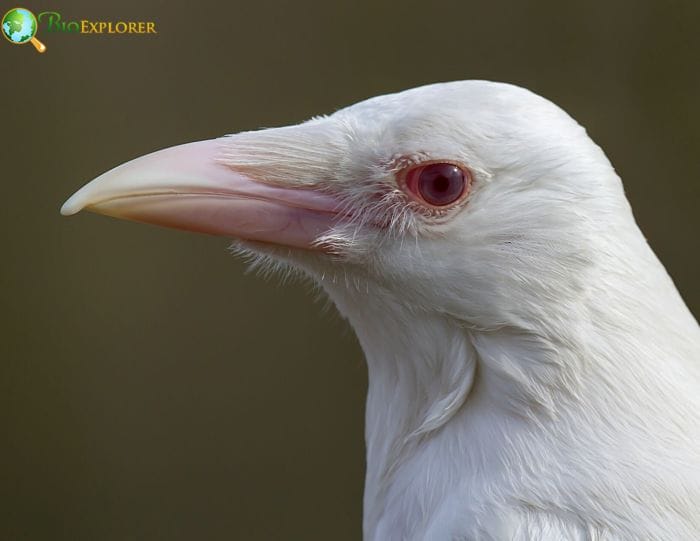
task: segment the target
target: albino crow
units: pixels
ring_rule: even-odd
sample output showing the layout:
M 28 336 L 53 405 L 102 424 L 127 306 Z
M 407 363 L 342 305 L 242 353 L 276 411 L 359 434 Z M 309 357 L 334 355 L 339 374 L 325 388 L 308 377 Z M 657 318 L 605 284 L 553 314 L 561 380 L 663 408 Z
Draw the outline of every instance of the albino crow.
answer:
M 426 86 L 369 100 L 298 125 L 243 133 L 162 150 L 116 167 L 82 188 L 63 205 L 63 215 L 86 209 L 121 218 L 234 237 L 241 252 L 254 255 L 258 263 L 298 268 L 321 285 L 356 331 L 368 363 L 369 385 L 366 414 L 367 469 L 364 502 L 364 533 L 367 540 L 700 540 L 700 329 L 640 231 L 612 165 L 584 129 L 554 104 L 520 87 L 483 81 L 466 81 Z

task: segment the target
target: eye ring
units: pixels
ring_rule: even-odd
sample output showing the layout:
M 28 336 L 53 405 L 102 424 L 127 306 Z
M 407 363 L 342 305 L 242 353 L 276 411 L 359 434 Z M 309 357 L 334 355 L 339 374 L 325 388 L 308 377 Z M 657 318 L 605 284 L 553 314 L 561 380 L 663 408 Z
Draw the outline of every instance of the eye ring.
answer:
M 440 161 L 423 162 L 409 167 L 399 174 L 399 185 L 412 200 L 431 210 L 443 211 L 454 207 L 461 203 L 466 198 L 470 191 L 472 180 L 472 176 L 469 170 L 457 162 L 438 160 Z

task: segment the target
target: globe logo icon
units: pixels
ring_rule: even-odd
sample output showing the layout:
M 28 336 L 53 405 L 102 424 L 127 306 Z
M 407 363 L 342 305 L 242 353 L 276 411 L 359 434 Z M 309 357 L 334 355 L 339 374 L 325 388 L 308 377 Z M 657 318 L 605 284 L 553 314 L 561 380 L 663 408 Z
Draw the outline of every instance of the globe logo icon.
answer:
M 13 44 L 19 44 L 32 43 L 38 52 L 42 53 L 46 50 L 46 46 L 35 37 L 38 26 L 37 20 L 32 12 L 24 8 L 16 7 L 6 12 L 1 21 L 2 33 L 8 41 Z

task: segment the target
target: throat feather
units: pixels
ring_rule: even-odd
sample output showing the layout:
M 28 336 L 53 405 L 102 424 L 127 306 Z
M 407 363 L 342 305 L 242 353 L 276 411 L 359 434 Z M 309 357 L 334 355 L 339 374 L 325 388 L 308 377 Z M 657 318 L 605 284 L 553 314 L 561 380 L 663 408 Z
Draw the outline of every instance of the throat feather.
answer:
M 477 360 L 476 351 L 472 345 L 469 332 L 447 316 L 417 312 L 394 298 L 376 291 L 361 295 L 362 301 L 358 302 L 358 296 L 346 288 L 324 284 L 340 311 L 349 321 L 354 328 L 365 354 L 368 368 L 369 384 L 366 411 L 367 474 L 365 495 L 366 509 L 382 499 L 382 495 L 390 486 L 397 471 L 431 435 L 445 427 L 465 403 L 474 384 Z

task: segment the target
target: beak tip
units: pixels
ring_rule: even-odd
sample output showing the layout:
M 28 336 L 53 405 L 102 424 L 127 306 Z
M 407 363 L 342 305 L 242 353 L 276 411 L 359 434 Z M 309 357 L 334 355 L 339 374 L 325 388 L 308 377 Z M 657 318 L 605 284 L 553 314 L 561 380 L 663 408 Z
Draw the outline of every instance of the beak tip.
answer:
M 60 210 L 60 214 L 64 216 L 71 216 L 76 214 L 82 210 L 85 207 L 77 201 L 75 195 L 69 198 L 62 206 Z

